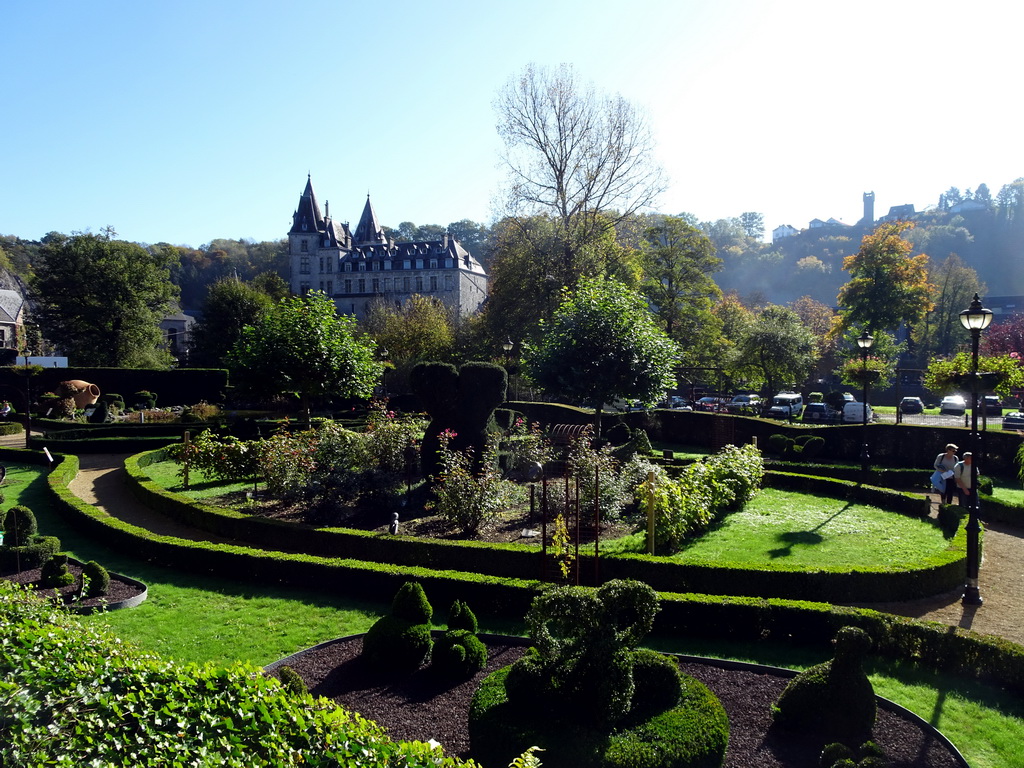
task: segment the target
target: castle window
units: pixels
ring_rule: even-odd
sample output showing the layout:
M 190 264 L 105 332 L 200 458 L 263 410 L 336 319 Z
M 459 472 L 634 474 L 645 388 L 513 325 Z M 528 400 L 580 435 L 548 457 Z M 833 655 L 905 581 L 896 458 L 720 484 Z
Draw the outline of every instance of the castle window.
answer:
M 385 292 L 390 292 L 392 287 L 391 279 L 389 278 L 385 278 L 384 281 L 384 288 Z
M 423 259 L 417 259 L 416 262 L 416 268 L 418 269 L 422 269 L 424 264 L 424 263 Z
M 358 293 L 365 293 L 366 287 L 366 282 L 365 278 L 360 278 L 358 281 Z
M 407 269 L 405 270 L 411 269 L 412 265 L 412 264 L 411 260 L 404 260 L 403 263 L 403 269 Z
M 300 260 L 300 274 L 310 274 L 310 264 L 308 256 L 302 256 Z
M 392 263 L 389 259 L 384 262 L 384 270 L 391 270 L 392 268 Z
M 351 263 L 349 262 L 345 262 L 344 267 L 344 271 L 347 272 L 351 272 Z
M 446 258 L 445 261 L 445 267 L 447 268 L 451 268 L 455 265 L 454 264 L 453 260 L 450 258 Z
M 308 253 L 308 242 L 305 238 L 300 241 L 300 252 L 304 253 Z
M 319 283 L 319 291 L 322 292 L 324 291 L 325 287 L 324 281 L 321 280 Z
M 324 271 L 324 258 L 320 256 L 319 260 L 319 264 L 320 266 L 319 270 L 322 274 Z
M 376 293 L 380 293 L 380 278 L 373 278 L 372 283 L 372 292 L 376 294 Z
M 408 277 L 404 277 L 403 280 L 403 291 L 407 293 L 410 289 L 410 278 Z
M 438 265 L 438 261 L 435 259 L 431 259 L 429 263 L 429 268 L 433 269 L 437 269 Z
M 430 276 L 430 291 L 437 291 L 437 276 Z
M 358 263 L 358 271 L 363 272 L 366 270 L 366 263 L 362 261 Z
M 332 273 L 333 271 L 334 257 L 327 257 L 327 272 Z
M 305 295 L 309 293 L 310 289 L 310 282 L 300 282 L 300 294 Z
M 329 295 L 333 295 L 334 291 L 333 286 L 333 281 L 327 281 L 327 294 Z
M 423 292 L 423 276 L 416 276 L 416 288 L 417 292 Z
M 445 291 L 452 291 L 454 283 L 453 279 L 451 275 L 445 275 Z
M 352 292 L 352 280 L 347 278 L 344 282 L 344 291 L 347 295 Z
M 372 262 L 372 271 L 379 271 L 380 269 L 380 262 L 376 260 Z

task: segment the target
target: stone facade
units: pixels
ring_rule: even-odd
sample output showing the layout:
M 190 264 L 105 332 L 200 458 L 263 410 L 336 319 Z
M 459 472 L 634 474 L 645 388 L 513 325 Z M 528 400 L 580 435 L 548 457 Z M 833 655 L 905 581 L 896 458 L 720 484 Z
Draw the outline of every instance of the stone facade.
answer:
M 326 210 L 322 213 L 308 179 L 288 235 L 292 293 L 301 294 L 314 290 L 324 291 L 334 302 L 340 311 L 363 319 L 374 301 L 391 301 L 399 305 L 414 294 L 437 297 L 459 317 L 475 312 L 487 296 L 487 275 L 479 262 L 452 237 L 447 235 L 436 241 L 396 242 L 387 237 L 380 226 L 368 197 L 354 234 L 347 224 L 334 221 Z

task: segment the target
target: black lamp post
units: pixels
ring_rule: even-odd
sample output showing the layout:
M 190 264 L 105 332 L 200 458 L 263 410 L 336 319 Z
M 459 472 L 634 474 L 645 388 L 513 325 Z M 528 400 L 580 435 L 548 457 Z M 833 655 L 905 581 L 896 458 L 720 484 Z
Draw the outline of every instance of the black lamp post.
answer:
M 964 328 L 970 331 L 972 339 L 972 355 L 971 384 L 972 408 L 971 437 L 972 459 L 970 469 L 970 489 L 967 499 L 968 506 L 967 543 L 967 577 L 962 601 L 963 605 L 980 605 L 982 601 L 979 590 L 978 582 L 980 563 L 980 524 L 978 518 L 977 464 L 975 459 L 978 455 L 979 441 L 977 426 L 978 394 L 978 365 L 980 333 L 991 324 L 993 317 L 992 311 L 983 307 L 976 292 L 969 308 L 959 314 L 960 321 Z
M 502 347 L 505 354 L 506 370 L 509 366 L 510 358 L 510 354 L 514 346 L 514 344 L 510 338 L 507 338 L 505 342 L 503 342 Z M 513 394 L 514 399 L 517 399 L 514 392 Z
M 869 385 L 868 378 L 867 361 L 868 353 L 875 339 L 865 329 L 861 336 L 856 340 L 862 356 L 863 378 L 862 422 L 863 432 L 861 458 L 861 468 L 865 481 L 869 470 L 870 458 L 868 444 L 868 389 Z

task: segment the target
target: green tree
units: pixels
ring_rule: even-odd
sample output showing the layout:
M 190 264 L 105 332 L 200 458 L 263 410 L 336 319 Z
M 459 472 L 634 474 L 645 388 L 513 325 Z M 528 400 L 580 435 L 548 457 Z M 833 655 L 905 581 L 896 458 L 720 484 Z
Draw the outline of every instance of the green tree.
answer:
M 747 237 L 756 240 L 760 240 L 764 237 L 765 227 L 763 214 L 755 212 L 743 212 L 740 217 L 740 222 Z
M 692 367 L 711 365 L 718 352 L 718 340 L 723 324 L 712 312 L 713 305 L 723 295 L 711 276 L 721 268 L 721 260 L 715 256 L 713 246 L 700 230 L 675 217 L 664 217 L 645 231 L 646 245 L 644 252 L 644 280 L 642 288 L 662 329 L 682 345 L 682 365 Z
M 148 252 L 138 245 L 93 234 L 77 234 L 70 237 L 51 233 L 41 251 L 42 263 L 38 265 L 33 286 L 38 301 L 36 315 L 45 337 L 67 354 L 72 364 L 111 367 L 159 368 L 170 365 L 170 355 L 164 346 L 160 323 L 178 292 L 170 280 L 170 262 L 165 256 Z
M 603 405 L 616 399 L 635 399 L 645 402 L 654 402 L 675 384 L 673 371 L 679 352 L 677 344 L 658 328 L 642 296 L 616 281 L 608 279 L 581 279 L 575 291 L 564 289 L 561 303 L 550 322 L 543 322 L 543 334 L 538 344 L 526 347 L 525 362 L 528 375 L 536 384 L 547 391 L 593 407 L 598 428 Z
M 228 354 L 239 340 L 245 327 L 257 324 L 272 308 L 273 300 L 267 293 L 251 285 L 232 278 L 223 278 L 209 286 L 202 308 L 201 320 L 193 326 L 191 338 L 190 364 L 194 367 L 222 367 Z
M 984 377 L 979 380 L 978 393 L 992 391 L 1002 397 L 1010 397 L 1013 391 L 1024 387 L 1024 369 L 1019 358 L 1006 353 L 1005 355 L 979 355 L 978 372 L 995 374 L 994 380 Z M 971 390 L 970 374 L 972 370 L 973 361 L 971 353 L 963 351 L 951 358 L 932 361 L 926 370 L 924 376 L 924 386 L 937 395 L 957 391 Z
M 266 395 L 295 394 L 307 414 L 313 401 L 331 397 L 370 397 L 383 371 L 383 365 L 375 360 L 376 346 L 370 337 L 357 337 L 355 317 L 337 314 L 334 303 L 321 292 L 313 292 L 304 297 L 291 297 L 281 300 L 253 325 L 246 327 L 227 359 L 234 381 L 253 392 Z
M 920 360 L 926 361 L 934 356 L 951 354 L 964 340 L 963 329 L 959 321 L 959 312 L 969 306 L 975 293 L 984 294 L 987 288 L 979 279 L 976 271 L 966 265 L 956 254 L 948 256 L 941 264 L 929 271 L 932 309 L 911 329 L 915 352 Z
M 894 334 L 883 331 L 872 334 L 874 340 L 869 352 L 866 363 L 870 383 L 873 388 L 888 388 L 892 383 L 900 356 L 905 350 L 905 343 L 896 341 Z M 863 387 L 865 362 L 856 340 L 864 330 L 854 327 L 846 331 L 839 349 L 840 363 L 838 372 L 842 381 L 846 384 Z
M 454 358 L 456 337 L 454 320 L 448 307 L 437 298 L 415 294 L 399 306 L 387 301 L 376 301 L 370 304 L 364 323 L 365 328 L 394 367 L 394 373 L 388 375 L 389 388 L 394 391 L 407 391 L 409 373 L 415 364 L 422 361 L 451 362 Z
M 853 326 L 867 327 L 872 333 L 884 330 L 893 331 L 902 323 L 912 324 L 919 321 L 932 307 L 927 271 L 928 257 L 924 254 L 911 257 L 912 244 L 901 235 L 914 226 L 910 221 L 886 222 L 878 226 L 873 233 L 864 237 L 859 252 L 843 259 L 843 268 L 852 277 L 839 291 L 838 299 L 841 315 L 841 325 L 844 330 Z
M 819 355 L 814 334 L 802 324 L 799 316 L 791 309 L 776 305 L 767 305 L 746 327 L 735 348 L 730 365 L 734 379 L 744 379 L 751 384 L 764 384 L 772 394 L 785 385 L 798 385 L 804 381 L 813 369 Z
M 577 276 L 584 273 L 576 262 L 579 251 L 635 212 L 650 205 L 665 187 L 661 171 L 653 157 L 653 140 L 646 120 L 623 96 L 600 94 L 591 86 L 581 84 L 571 66 L 564 64 L 552 70 L 530 64 L 504 87 L 495 100 L 499 134 L 505 143 L 504 159 L 510 176 L 506 202 L 510 215 L 517 218 L 548 214 L 555 224 L 561 247 L 561 262 L 553 273 L 562 285 L 571 285 Z

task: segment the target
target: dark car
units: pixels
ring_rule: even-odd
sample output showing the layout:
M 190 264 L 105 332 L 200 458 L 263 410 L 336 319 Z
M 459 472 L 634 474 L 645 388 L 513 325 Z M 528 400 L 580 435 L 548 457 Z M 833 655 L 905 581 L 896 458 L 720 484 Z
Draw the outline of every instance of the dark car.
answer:
M 924 403 L 920 397 L 903 397 L 899 405 L 900 412 L 904 414 L 921 414 L 924 410 Z
M 719 410 L 726 400 L 723 398 L 711 396 L 706 396 L 698 399 L 695 404 L 695 410 L 715 412 Z
M 839 412 L 822 402 L 815 402 L 806 404 L 803 414 L 803 421 L 817 423 L 837 423 L 839 416 Z
M 961 395 L 950 395 L 943 398 L 940 404 L 940 414 L 963 415 L 966 410 L 966 401 Z
M 1002 420 L 1002 429 L 1007 430 L 1024 431 L 1024 412 L 1017 411 L 1006 414 Z
M 987 395 L 983 397 L 982 406 L 982 411 L 988 416 L 1002 416 L 1003 412 L 1003 407 L 1001 402 L 997 396 L 991 395 Z

